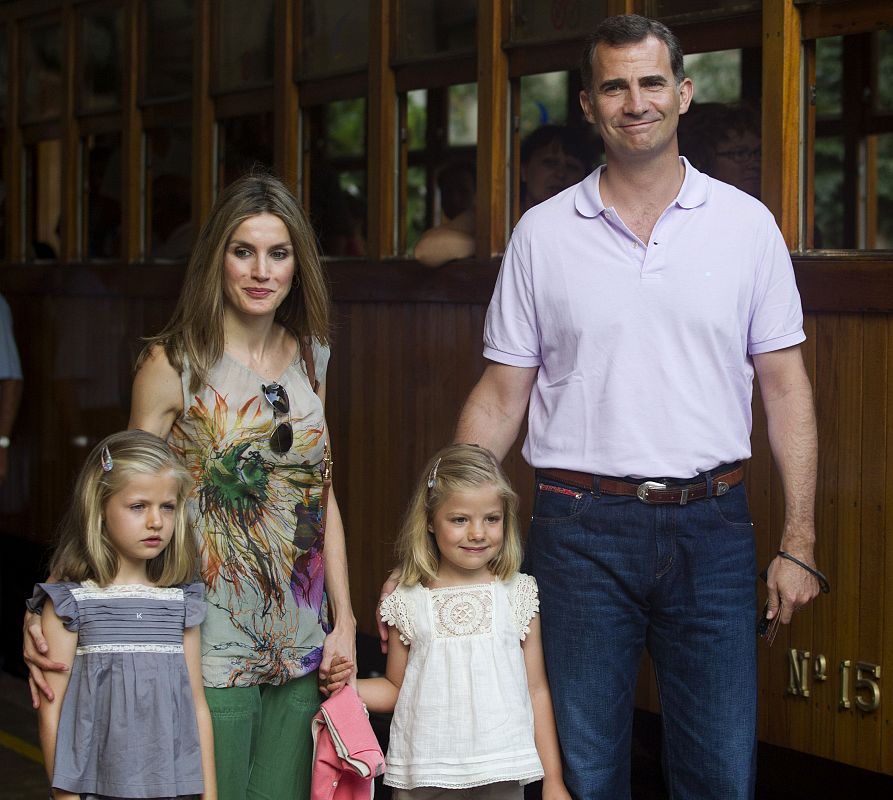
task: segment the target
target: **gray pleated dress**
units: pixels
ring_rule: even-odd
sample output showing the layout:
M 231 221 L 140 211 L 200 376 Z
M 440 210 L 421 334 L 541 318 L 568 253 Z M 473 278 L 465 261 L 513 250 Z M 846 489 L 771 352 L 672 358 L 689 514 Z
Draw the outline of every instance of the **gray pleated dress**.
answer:
M 100 587 L 94 583 L 40 583 L 67 629 L 78 633 L 77 651 L 63 703 L 57 736 L 53 787 L 90 797 L 125 798 L 174 798 L 202 794 L 203 788 L 200 744 L 191 687 L 183 650 L 183 629 L 200 624 L 205 615 L 204 588 L 202 583 L 163 588 L 136 585 Z

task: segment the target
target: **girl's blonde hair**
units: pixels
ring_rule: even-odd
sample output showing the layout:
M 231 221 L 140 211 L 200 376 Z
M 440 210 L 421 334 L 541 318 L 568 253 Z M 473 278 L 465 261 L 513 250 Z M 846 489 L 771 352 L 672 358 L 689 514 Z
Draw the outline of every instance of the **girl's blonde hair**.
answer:
M 170 586 L 195 580 L 197 566 L 197 549 L 187 514 L 186 499 L 194 483 L 187 470 L 162 439 L 146 431 L 132 430 L 112 434 L 97 444 L 90 453 L 77 479 L 70 508 L 61 526 L 58 544 L 51 560 L 51 572 L 58 580 L 77 581 L 92 580 L 103 586 L 112 582 L 118 572 L 119 558 L 105 533 L 104 511 L 108 498 L 124 489 L 134 476 L 168 474 L 176 481 L 177 491 L 174 531 L 170 543 L 160 554 L 147 562 L 147 575 L 152 582 L 161 586 Z M 103 466 L 105 447 L 110 457 L 111 470 L 106 471 Z
M 437 577 L 439 554 L 434 536 L 429 530 L 435 513 L 451 494 L 490 484 L 494 486 L 504 506 L 504 535 L 502 547 L 489 564 L 490 571 L 499 579 L 507 579 L 519 570 L 522 558 L 522 549 L 518 519 L 518 498 L 499 462 L 490 451 L 475 445 L 457 444 L 442 449 L 432 457 L 426 466 L 408 507 L 397 543 L 397 554 L 401 568 L 400 581 L 407 585 L 433 581 Z
M 173 315 L 162 331 L 149 338 L 136 363 L 137 370 L 156 345 L 161 345 L 171 365 L 181 374 L 188 358 L 191 374 L 189 390 L 193 392 L 206 383 L 210 371 L 224 353 L 224 298 L 223 279 L 226 248 L 237 228 L 247 219 L 265 213 L 277 216 L 287 228 L 294 251 L 295 271 L 292 289 L 276 311 L 275 319 L 303 343 L 312 337 L 324 344 L 328 343 L 330 316 L 329 292 L 318 252 L 317 240 L 304 212 L 295 197 L 282 181 L 270 174 L 253 172 L 236 180 L 223 191 L 202 228 L 188 263 L 182 288 Z

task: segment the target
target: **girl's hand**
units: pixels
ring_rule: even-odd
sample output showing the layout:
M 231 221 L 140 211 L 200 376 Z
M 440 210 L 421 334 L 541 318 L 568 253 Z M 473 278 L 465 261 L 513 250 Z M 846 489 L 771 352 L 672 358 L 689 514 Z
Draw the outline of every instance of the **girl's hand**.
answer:
M 348 658 L 341 656 L 334 656 L 331 661 L 330 668 L 328 674 L 324 677 L 320 672 L 319 687 L 321 693 L 328 697 L 347 683 L 350 679 L 355 669 L 355 665 Z
M 31 694 L 33 708 L 40 708 L 41 694 L 48 700 L 52 702 L 55 698 L 55 694 L 44 677 L 44 671 L 59 672 L 65 671 L 69 668 L 64 663 L 51 660 L 48 654 L 49 648 L 43 633 L 41 616 L 30 611 L 26 611 L 23 626 L 23 657 L 29 669 L 29 686 Z

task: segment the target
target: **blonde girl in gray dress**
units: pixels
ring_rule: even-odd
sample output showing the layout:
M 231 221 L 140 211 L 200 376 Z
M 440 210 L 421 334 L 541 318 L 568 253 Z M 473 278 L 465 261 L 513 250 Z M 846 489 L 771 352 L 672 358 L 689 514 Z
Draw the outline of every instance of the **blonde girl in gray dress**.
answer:
M 198 626 L 204 617 L 203 584 L 193 582 L 197 567 L 195 546 L 186 511 L 186 499 L 193 481 L 163 439 L 139 430 L 110 435 L 96 446 L 82 469 L 51 565 L 55 582 L 38 584 L 34 600 L 43 602 L 43 630 L 54 656 L 71 669 L 47 674 L 56 698 L 40 705 L 40 738 L 53 797 L 57 800 L 84 798 L 216 798 L 211 721 L 202 686 Z

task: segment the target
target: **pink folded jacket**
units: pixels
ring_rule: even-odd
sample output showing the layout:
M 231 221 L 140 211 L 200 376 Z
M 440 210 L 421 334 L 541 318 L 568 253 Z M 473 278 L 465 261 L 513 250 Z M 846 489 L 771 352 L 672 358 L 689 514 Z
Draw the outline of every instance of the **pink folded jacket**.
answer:
M 371 800 L 374 790 L 373 778 L 384 773 L 385 760 L 369 721 L 365 707 L 352 687 L 344 686 L 325 701 L 311 723 L 314 746 L 314 757 L 310 800 Z

